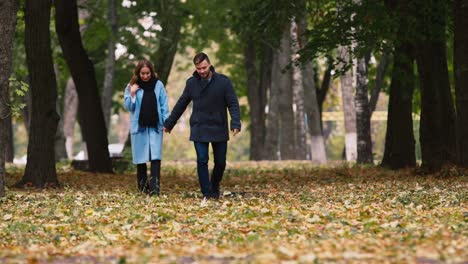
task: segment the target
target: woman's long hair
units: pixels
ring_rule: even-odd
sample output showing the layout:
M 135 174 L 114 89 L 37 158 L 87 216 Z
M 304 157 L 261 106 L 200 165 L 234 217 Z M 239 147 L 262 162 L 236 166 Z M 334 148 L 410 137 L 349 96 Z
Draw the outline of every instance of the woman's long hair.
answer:
M 133 76 L 132 77 L 130 81 L 130 85 L 132 85 L 136 83 L 139 78 L 140 72 L 143 67 L 147 67 L 150 69 L 151 75 L 154 78 L 158 78 L 158 77 L 154 69 L 154 68 L 153 64 L 149 61 L 145 59 L 143 59 L 138 62 L 134 70 Z

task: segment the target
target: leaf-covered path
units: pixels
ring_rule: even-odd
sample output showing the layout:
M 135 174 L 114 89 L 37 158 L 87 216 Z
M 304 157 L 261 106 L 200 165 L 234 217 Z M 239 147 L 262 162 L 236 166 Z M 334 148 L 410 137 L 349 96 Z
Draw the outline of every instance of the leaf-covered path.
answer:
M 467 174 L 453 169 L 448 169 L 437 175 L 415 176 L 412 170 L 396 172 L 373 168 L 319 168 L 304 162 L 229 163 L 223 184 L 225 196 L 218 201 L 201 202 L 194 163 L 176 163 L 164 162 L 162 173 L 162 196 L 150 198 L 136 193 L 136 175 L 101 175 L 72 171 L 58 173 L 63 188 L 40 191 L 9 190 L 6 197 L 0 199 L 0 262 L 67 263 L 196 263 L 278 263 L 284 261 L 291 263 L 355 262 L 396 263 L 404 262 L 421 263 L 462 263 L 468 261 L 468 237 Z M 20 177 L 20 173 L 14 173 L 8 177 L 9 184 Z

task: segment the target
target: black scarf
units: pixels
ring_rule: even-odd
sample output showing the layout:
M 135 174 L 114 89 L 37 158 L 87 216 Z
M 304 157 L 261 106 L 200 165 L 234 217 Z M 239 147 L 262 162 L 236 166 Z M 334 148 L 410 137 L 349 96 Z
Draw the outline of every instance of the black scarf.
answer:
M 137 81 L 138 86 L 144 91 L 142 100 L 141 105 L 139 117 L 139 125 L 143 127 L 158 127 L 159 119 L 157 108 L 157 104 L 158 104 L 156 95 L 154 90 L 155 88 L 155 84 L 159 80 L 153 77 L 147 81 L 143 81 L 139 79 Z

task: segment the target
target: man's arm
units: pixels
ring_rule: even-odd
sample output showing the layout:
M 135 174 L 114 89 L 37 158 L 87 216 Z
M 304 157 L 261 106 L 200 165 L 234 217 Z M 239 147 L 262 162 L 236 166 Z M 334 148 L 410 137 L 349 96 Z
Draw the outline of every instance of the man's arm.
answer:
M 231 121 L 230 128 L 234 135 L 241 131 L 240 111 L 238 99 L 234 89 L 230 81 L 228 81 L 228 86 L 225 95 L 225 101 L 231 117 Z
M 189 87 L 186 83 L 186 86 L 182 94 L 178 100 L 171 113 L 169 117 L 165 120 L 164 125 L 164 131 L 166 132 L 170 132 L 177 122 L 180 117 L 183 113 L 190 102 L 191 101 L 191 97 L 189 91 Z

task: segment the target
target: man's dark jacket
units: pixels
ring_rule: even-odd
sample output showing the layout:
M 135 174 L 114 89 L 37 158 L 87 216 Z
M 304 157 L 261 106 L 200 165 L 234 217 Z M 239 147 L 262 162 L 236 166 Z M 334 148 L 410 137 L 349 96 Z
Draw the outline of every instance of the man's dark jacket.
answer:
M 188 104 L 193 100 L 193 110 L 190 119 L 191 132 L 189 140 L 197 142 L 220 142 L 229 140 L 229 133 L 227 113 L 228 108 L 231 118 L 231 130 L 236 129 L 241 130 L 240 113 L 239 105 L 237 97 L 230 80 L 224 75 L 216 73 L 211 66 L 212 76 L 210 82 L 204 86 L 202 80 L 196 71 L 193 76 L 188 79 L 183 93 L 172 110 L 171 114 L 164 123 L 164 126 L 170 130 L 174 127 L 178 120 L 185 110 Z

